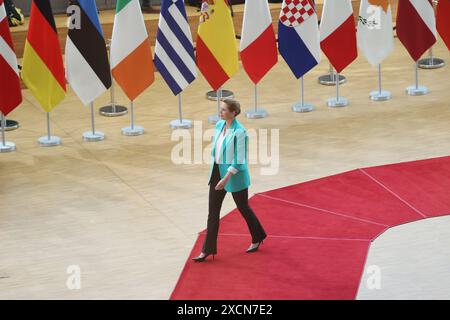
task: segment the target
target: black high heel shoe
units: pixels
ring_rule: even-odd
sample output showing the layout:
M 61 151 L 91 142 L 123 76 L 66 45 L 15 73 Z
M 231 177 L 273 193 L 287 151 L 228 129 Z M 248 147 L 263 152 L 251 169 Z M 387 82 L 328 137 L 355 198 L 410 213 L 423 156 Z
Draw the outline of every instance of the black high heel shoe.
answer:
M 206 258 L 210 255 L 212 254 L 210 253 L 207 254 L 203 256 L 200 256 L 192 258 L 192 260 L 194 260 L 196 262 L 204 262 Z M 212 255 L 213 257 L 213 261 L 214 259 L 214 254 Z
M 257 246 L 251 249 L 247 249 L 246 251 L 247 253 L 251 253 L 256 252 L 259 248 L 262 243 L 263 245 L 263 240 L 259 242 Z

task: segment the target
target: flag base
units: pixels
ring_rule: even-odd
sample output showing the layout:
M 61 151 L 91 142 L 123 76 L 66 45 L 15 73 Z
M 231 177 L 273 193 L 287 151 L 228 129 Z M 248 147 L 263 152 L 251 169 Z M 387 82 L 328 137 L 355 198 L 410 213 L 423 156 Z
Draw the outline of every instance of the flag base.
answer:
M 438 58 L 434 58 L 428 57 L 429 58 L 425 58 L 418 61 L 418 66 L 423 69 L 435 69 L 440 68 L 445 66 L 445 61 L 442 59 Z
M 425 86 L 411 86 L 406 88 L 406 92 L 408 95 L 415 96 L 424 95 L 428 93 L 429 92 L 427 87 Z
M 100 141 L 105 139 L 105 135 L 103 132 L 97 131 L 95 133 L 91 131 L 90 131 L 83 133 L 83 139 L 88 142 L 95 142 Z
M 170 122 L 170 125 L 172 129 L 188 129 L 192 127 L 192 122 L 193 121 L 184 119 L 181 121 L 178 119 Z
M 334 74 L 329 74 L 321 76 L 318 78 L 318 82 L 323 85 L 332 86 L 336 85 L 336 81 L 335 76 Z M 339 74 L 339 84 L 344 84 L 346 81 L 346 77 L 342 75 Z
M 116 106 L 110 105 L 106 105 L 108 106 L 101 107 L 99 110 L 100 115 L 108 117 L 113 117 L 122 116 L 128 113 L 128 111 L 126 107 L 121 105 L 114 105 Z
M 6 141 L 5 144 L 1 143 L 0 144 L 0 153 L 3 153 L 12 152 L 16 150 L 16 145 L 14 143 Z
M 246 110 L 246 117 L 250 119 L 255 119 L 264 118 L 268 116 L 268 113 L 263 109 L 248 109 L 250 110 Z
M 221 90 L 221 100 L 228 99 L 233 99 L 234 97 L 234 93 L 228 90 Z M 208 93 L 207 91 L 206 97 L 208 100 L 217 101 L 217 91 L 209 91 Z
M 19 128 L 19 124 L 18 122 L 14 120 L 10 120 L 6 119 L 6 124 L 5 131 L 11 131 L 15 130 Z
M 129 126 L 130 127 L 126 127 L 122 128 L 122 134 L 126 136 L 136 136 L 143 135 L 144 133 L 144 128 L 140 126 L 134 126 L 133 128 Z
M 43 136 L 38 139 L 40 146 L 45 147 L 57 146 L 61 144 L 61 138 L 57 136 L 50 136 L 50 140 L 48 136 Z
M 370 94 L 370 99 L 374 101 L 386 101 L 391 99 L 392 97 L 391 93 L 388 91 L 381 91 L 375 90 L 377 91 L 372 91 Z
M 337 107 L 344 107 L 348 105 L 349 103 L 347 99 L 343 97 L 339 97 L 339 99 L 338 99 L 335 97 L 327 99 L 327 103 L 328 107 L 336 108 Z
M 292 106 L 292 110 L 295 112 L 301 113 L 310 112 L 314 110 L 314 106 L 312 105 L 311 104 L 298 102 Z

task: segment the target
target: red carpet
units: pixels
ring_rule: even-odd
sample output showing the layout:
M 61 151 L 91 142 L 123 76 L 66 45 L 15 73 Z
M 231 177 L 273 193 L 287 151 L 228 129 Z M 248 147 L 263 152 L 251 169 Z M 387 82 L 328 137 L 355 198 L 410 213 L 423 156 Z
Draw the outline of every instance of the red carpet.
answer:
M 238 210 L 233 210 L 221 220 L 218 242 L 218 254 L 213 262 L 210 257 L 206 263 L 195 263 L 190 259 L 201 251 L 205 231 L 201 231 L 170 299 L 269 299 L 355 299 L 370 244 L 373 240 L 390 227 L 434 216 L 450 214 L 450 157 L 439 158 L 361 169 L 257 194 L 250 199 L 250 204 L 265 228 L 268 237 L 257 253 L 247 254 L 245 250 L 251 241 L 248 229 Z

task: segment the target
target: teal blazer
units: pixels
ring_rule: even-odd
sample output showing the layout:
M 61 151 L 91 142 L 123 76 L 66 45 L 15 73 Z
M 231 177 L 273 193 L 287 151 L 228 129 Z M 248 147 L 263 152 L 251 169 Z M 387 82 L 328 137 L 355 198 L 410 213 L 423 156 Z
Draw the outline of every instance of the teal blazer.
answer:
M 226 120 L 219 120 L 216 124 L 212 147 L 212 158 L 208 185 L 210 184 L 215 160 L 215 152 L 220 152 L 221 154 L 218 165 L 221 179 L 225 176 L 231 166 L 239 172 L 232 174 L 224 189 L 228 192 L 236 192 L 247 188 L 250 184 L 250 178 L 247 163 L 248 136 L 245 127 L 235 118 L 227 132 L 223 141 L 221 150 L 216 150 L 216 140 L 226 124 Z

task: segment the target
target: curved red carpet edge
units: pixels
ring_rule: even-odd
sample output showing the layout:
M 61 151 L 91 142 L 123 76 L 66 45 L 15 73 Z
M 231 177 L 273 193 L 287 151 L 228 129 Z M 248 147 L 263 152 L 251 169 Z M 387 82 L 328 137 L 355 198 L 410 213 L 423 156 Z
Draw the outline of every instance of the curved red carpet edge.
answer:
M 252 240 L 245 222 L 236 208 L 221 219 L 218 240 L 218 254 L 213 262 L 210 256 L 205 263 L 195 263 L 190 259 L 200 252 L 206 231 L 201 232 L 186 263 L 170 299 L 177 300 L 209 299 L 213 300 L 250 299 L 272 300 L 277 299 L 355 299 L 371 242 L 389 228 L 422 219 L 450 214 L 450 157 L 438 158 L 360 169 L 257 194 L 250 198 L 250 204 L 264 227 L 268 236 L 258 252 L 250 254 L 244 252 Z

